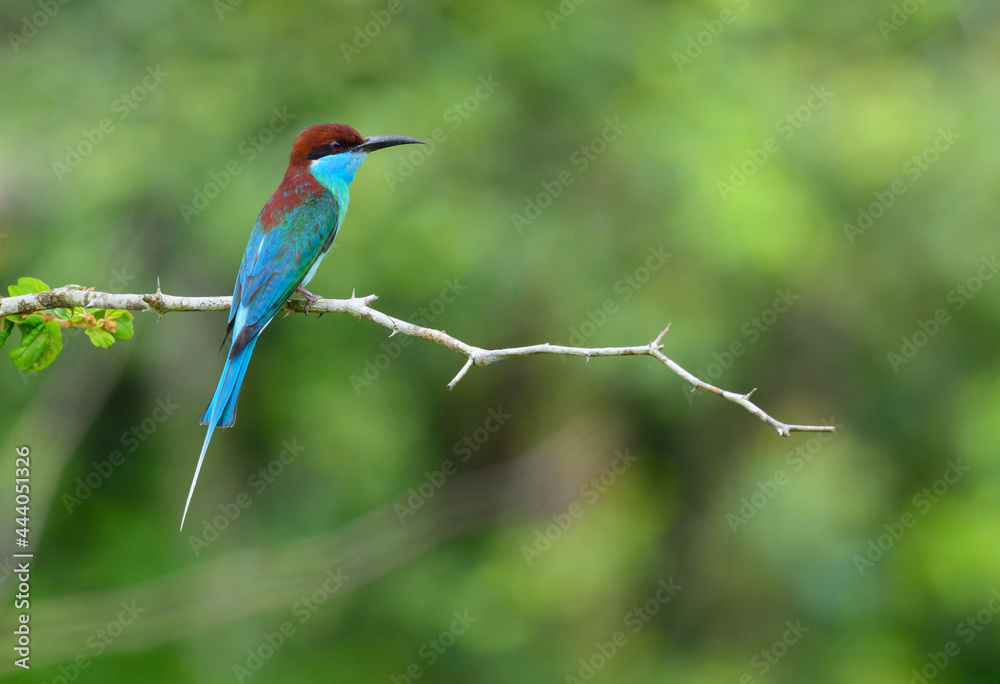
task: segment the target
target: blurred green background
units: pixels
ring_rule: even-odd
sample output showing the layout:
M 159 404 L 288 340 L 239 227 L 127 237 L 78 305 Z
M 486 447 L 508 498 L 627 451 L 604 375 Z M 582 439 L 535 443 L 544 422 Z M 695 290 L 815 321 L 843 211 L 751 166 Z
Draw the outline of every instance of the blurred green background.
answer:
M 995 2 L 666 2 L 575 0 L 486 4 L 441 1 L 92 3 L 15 0 L 0 7 L 0 284 L 26 276 L 120 292 L 228 296 L 255 216 L 281 178 L 294 135 L 312 122 L 347 121 L 366 135 L 391 132 L 436 142 L 372 154 L 353 183 L 350 215 L 310 289 L 329 297 L 378 293 L 377 308 L 488 348 L 546 342 L 592 346 L 645 344 L 671 321 L 664 353 L 702 378 L 754 396 L 779 421 L 838 425 L 836 436 L 778 435 L 740 407 L 690 388 L 653 359 L 528 358 L 474 369 L 449 392 L 463 358 L 421 339 L 403 346 L 383 328 L 345 316 L 280 318 L 263 335 L 245 381 L 236 428 L 216 433 L 183 534 L 176 530 L 204 431 L 197 423 L 218 379 L 224 313 L 137 314 L 134 338 L 104 351 L 70 333 L 54 366 L 30 376 L 0 362 L 0 466 L 11 483 L 16 445 L 32 448 L 31 673 L 18 673 L 12 648 L 16 583 L 8 560 L 1 566 L 3 679 L 52 682 L 997 682 L 1000 671 L 1000 439 L 1000 281 L 997 272 L 1000 171 L 1000 9 Z M 2 486 L 4 550 L 14 549 L 13 494 Z

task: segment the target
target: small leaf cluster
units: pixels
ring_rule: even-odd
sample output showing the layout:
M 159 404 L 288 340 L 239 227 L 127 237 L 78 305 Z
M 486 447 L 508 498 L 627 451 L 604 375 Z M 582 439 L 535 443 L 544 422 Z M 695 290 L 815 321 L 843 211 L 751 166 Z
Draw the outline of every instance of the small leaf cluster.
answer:
M 48 367 L 63 349 L 62 329 L 67 328 L 82 328 L 95 346 L 105 348 L 110 346 L 117 340 L 128 340 L 134 335 L 132 313 L 125 310 L 104 310 L 79 307 L 67 308 L 63 307 L 27 314 L 10 315 L 0 320 L 0 348 L 4 345 L 16 326 L 20 335 L 20 341 L 9 353 L 14 365 L 23 371 L 36 372 Z M 16 285 L 8 286 L 10 297 L 44 292 L 50 289 L 46 283 L 35 278 L 21 277 Z

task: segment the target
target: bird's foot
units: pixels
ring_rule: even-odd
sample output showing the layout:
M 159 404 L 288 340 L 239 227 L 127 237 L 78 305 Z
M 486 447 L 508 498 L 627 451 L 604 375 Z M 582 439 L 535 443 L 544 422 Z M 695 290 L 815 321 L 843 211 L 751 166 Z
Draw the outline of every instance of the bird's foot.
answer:
M 305 298 L 304 311 L 307 316 L 308 314 L 310 305 L 324 298 L 310 292 L 301 286 L 296 286 L 295 292 L 301 295 Z

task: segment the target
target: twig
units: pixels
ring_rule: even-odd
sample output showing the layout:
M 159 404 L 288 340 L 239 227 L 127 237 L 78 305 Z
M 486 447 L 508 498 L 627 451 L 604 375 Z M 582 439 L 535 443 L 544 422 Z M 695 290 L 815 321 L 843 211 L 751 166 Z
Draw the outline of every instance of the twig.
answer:
M 465 357 L 467 361 L 447 386 L 450 390 L 461 380 L 472 366 L 485 366 L 508 358 L 543 354 L 578 356 L 586 358 L 620 356 L 649 356 L 659 361 L 697 389 L 707 391 L 739 405 L 772 427 L 783 437 L 793 432 L 835 432 L 834 426 L 786 424 L 771 417 L 749 399 L 755 390 L 743 394 L 727 391 L 699 379 L 662 353 L 664 338 L 669 329 L 669 325 L 650 343 L 638 346 L 591 348 L 545 344 L 499 349 L 484 349 L 464 342 L 441 331 L 413 324 L 378 311 L 371 306 L 377 295 L 344 299 L 320 299 L 309 304 L 309 313 L 344 313 L 367 319 L 392 331 L 434 342 Z M 162 294 L 159 290 L 154 294 L 116 294 L 91 291 L 70 286 L 39 293 L 0 299 L 0 317 L 66 307 L 155 311 L 162 315 L 169 312 L 190 311 L 221 311 L 230 309 L 231 297 L 181 297 Z M 283 308 L 291 312 L 305 312 L 305 300 L 290 298 Z

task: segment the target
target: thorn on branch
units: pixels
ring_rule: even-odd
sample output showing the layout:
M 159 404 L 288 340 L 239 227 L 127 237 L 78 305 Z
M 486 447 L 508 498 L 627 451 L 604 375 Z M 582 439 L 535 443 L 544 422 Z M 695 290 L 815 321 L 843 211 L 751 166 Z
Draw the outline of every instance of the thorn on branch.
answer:
M 652 344 L 656 344 L 657 348 L 662 348 L 662 341 L 670 329 L 671 323 L 668 323 L 664 329 L 656 338 Z

